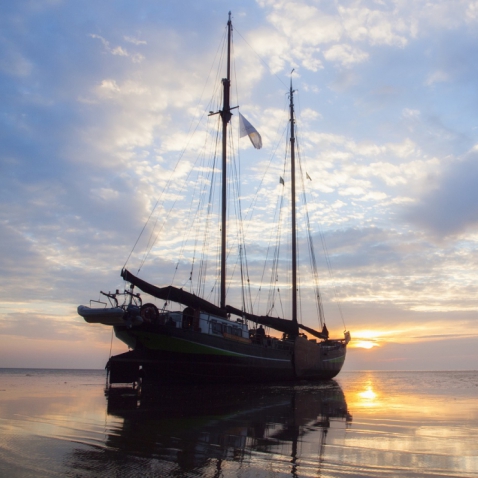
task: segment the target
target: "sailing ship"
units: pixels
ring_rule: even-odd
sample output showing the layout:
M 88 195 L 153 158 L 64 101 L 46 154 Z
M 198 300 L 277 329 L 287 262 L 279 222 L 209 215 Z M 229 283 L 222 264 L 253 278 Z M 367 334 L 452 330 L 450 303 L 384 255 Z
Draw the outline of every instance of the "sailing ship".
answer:
M 291 295 L 292 311 L 290 319 L 269 315 L 259 315 L 228 303 L 226 292 L 227 222 L 227 135 L 233 109 L 230 104 L 231 72 L 231 43 L 232 25 L 230 12 L 227 27 L 227 67 L 226 78 L 222 79 L 222 109 L 218 112 L 222 125 L 222 171 L 220 279 L 220 299 L 218 304 L 173 285 L 158 287 L 132 273 L 124 267 L 120 274 L 128 285 L 123 292 L 100 292 L 109 299 L 110 307 L 97 308 L 80 305 L 77 312 L 86 322 L 103 324 L 114 328 L 115 336 L 129 346 L 129 352 L 110 357 L 107 366 L 110 384 L 136 382 L 140 379 L 164 382 L 194 383 L 229 382 L 236 383 L 289 381 L 301 379 L 312 380 L 328 380 L 336 376 L 343 366 L 350 335 L 345 329 L 343 338 L 331 339 L 324 321 L 320 331 L 300 323 L 298 316 L 298 264 L 296 210 L 295 131 L 294 92 L 291 78 L 288 107 L 289 121 L 291 204 Z M 143 304 L 141 295 L 134 288 L 165 302 L 165 306 L 159 309 L 153 302 Z M 279 337 L 266 335 L 264 327 L 279 333 Z

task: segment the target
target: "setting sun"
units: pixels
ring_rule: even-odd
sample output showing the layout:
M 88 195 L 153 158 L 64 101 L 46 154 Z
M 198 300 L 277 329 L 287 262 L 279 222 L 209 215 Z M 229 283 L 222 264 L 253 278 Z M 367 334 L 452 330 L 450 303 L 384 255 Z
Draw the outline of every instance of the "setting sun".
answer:
M 351 347 L 358 348 L 371 349 L 371 348 L 380 346 L 379 342 L 379 338 L 382 334 L 379 332 L 367 330 L 360 331 L 354 332 L 354 339 L 351 343 Z
M 368 340 L 358 340 L 360 341 L 355 341 L 353 344 L 354 347 L 359 348 L 371 349 L 372 348 L 378 346 L 378 344 L 372 341 Z

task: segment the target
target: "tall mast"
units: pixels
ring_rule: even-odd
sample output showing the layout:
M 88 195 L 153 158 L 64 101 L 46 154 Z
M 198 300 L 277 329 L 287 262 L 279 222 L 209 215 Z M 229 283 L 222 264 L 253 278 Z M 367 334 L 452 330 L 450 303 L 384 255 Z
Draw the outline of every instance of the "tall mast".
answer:
M 229 11 L 228 30 L 227 57 L 227 74 L 226 78 L 222 79 L 223 89 L 223 107 L 220 113 L 223 125 L 222 140 L 222 210 L 221 233 L 221 265 L 220 306 L 223 310 L 226 305 L 226 236 L 227 206 L 227 127 L 231 118 L 230 97 L 230 61 L 231 39 L 232 28 L 231 15 Z
M 294 91 L 292 87 L 292 78 L 291 76 L 290 85 L 290 134 L 291 156 L 291 206 L 292 214 L 291 218 L 292 222 L 292 320 L 294 323 L 298 323 L 297 316 L 297 243 L 296 220 L 296 195 L 295 172 L 295 142 L 294 119 L 294 106 L 293 97 Z

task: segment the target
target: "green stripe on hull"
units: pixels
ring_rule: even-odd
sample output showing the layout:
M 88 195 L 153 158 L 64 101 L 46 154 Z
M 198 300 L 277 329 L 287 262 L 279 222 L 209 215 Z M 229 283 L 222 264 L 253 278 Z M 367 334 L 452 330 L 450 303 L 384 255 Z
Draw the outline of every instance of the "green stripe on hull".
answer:
M 157 334 L 152 334 L 145 332 L 137 332 L 136 335 L 139 341 L 149 349 L 188 354 L 214 355 L 231 356 L 239 357 L 241 354 L 193 342 L 180 339 L 174 337 Z
M 192 341 L 175 337 L 145 332 L 136 332 L 135 336 L 138 342 L 142 343 L 148 350 L 156 350 L 165 352 L 169 352 L 188 355 L 203 355 L 224 356 L 251 359 L 265 361 L 281 362 L 290 363 L 290 359 L 263 357 L 265 356 L 236 352 L 232 351 L 210 345 L 202 344 Z
M 325 362 L 338 363 L 343 364 L 345 360 L 345 355 L 342 356 L 330 359 L 324 359 L 323 362 Z

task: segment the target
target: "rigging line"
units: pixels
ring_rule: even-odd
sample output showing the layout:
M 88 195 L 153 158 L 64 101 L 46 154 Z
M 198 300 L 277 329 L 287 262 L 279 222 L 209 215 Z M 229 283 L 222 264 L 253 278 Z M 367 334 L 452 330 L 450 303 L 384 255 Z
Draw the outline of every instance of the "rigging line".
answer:
M 247 227 L 246 230 L 253 225 L 252 218 L 254 210 L 254 206 L 257 201 L 263 184 L 272 162 L 272 160 L 275 156 L 280 144 L 283 144 L 283 139 L 287 131 L 287 124 L 277 142 L 275 149 L 271 152 L 267 166 L 264 171 L 259 186 L 256 188 L 256 192 L 246 214 Z M 258 291 L 252 304 L 260 303 L 260 297 L 266 269 L 272 241 L 273 233 L 272 228 L 267 248 L 266 255 Z M 279 208 L 280 206 L 280 199 L 283 191 L 278 197 L 274 214 L 274 222 L 276 222 Z
M 228 136 L 227 138 L 229 155 L 228 154 L 229 174 L 227 182 L 227 205 L 228 203 L 227 214 L 228 224 L 231 224 L 231 203 L 234 208 L 235 228 L 236 239 L 239 243 L 235 245 L 230 239 L 233 231 L 229 228 L 227 229 L 228 237 L 228 247 L 226 253 L 226 263 L 236 247 L 244 241 L 240 238 L 241 230 L 240 224 L 242 220 L 240 202 L 240 189 L 238 173 L 238 159 L 235 155 L 236 149 L 234 145 L 234 131 L 232 127 L 232 115 L 229 121 Z M 237 258 L 234 267 L 229 270 L 229 276 L 227 279 L 227 285 L 226 296 L 228 296 L 235 273 L 237 265 Z M 236 70 L 234 61 L 232 61 L 232 65 L 234 77 L 236 78 Z M 234 46 L 231 38 L 231 47 L 233 50 Z M 236 80 L 236 96 L 237 94 L 237 86 L 238 82 Z M 235 55 L 231 55 L 233 59 Z
M 283 209 L 285 197 L 285 184 L 282 180 L 282 187 L 279 204 L 280 204 L 276 235 L 276 244 L 273 257 L 273 261 L 271 273 L 270 292 L 269 290 L 268 307 L 272 308 L 275 302 L 276 291 L 279 292 L 279 300 L 281 304 L 281 310 L 283 314 L 283 308 L 279 290 L 277 287 L 278 279 L 279 262 L 281 242 L 283 219 Z M 287 159 L 288 159 L 289 143 L 285 142 L 284 160 L 283 167 L 283 176 L 286 177 Z M 289 123 L 287 123 L 287 134 L 289 130 Z
M 239 258 L 241 271 L 240 275 L 241 279 L 242 301 L 242 306 L 244 311 L 246 311 L 246 299 L 244 289 L 245 291 L 244 282 L 243 264 L 242 255 L 242 247 L 240 247 Z
M 221 49 L 222 53 L 218 63 L 219 63 L 216 73 L 216 81 L 214 81 L 214 85 L 212 98 L 214 98 L 220 88 L 218 87 L 219 81 L 218 81 L 220 67 L 224 61 L 225 49 L 225 38 L 224 36 L 223 41 L 222 49 L 219 47 L 216 53 L 215 57 L 215 61 L 217 57 L 217 52 Z M 186 145 L 182 151 L 178 161 L 168 182 L 168 187 L 172 180 L 172 174 L 175 172 L 178 165 L 189 145 L 191 140 L 205 116 L 205 110 L 199 119 L 197 123 L 194 131 L 188 139 Z M 151 244 L 151 239 L 157 224 L 159 217 L 158 217 L 152 230 L 149 242 L 148 240 L 147 250 L 140 267 L 141 268 L 155 244 L 159 235 L 159 233 L 156 235 L 154 240 Z M 167 219 L 174 208 L 176 201 L 175 201 L 172 206 L 166 218 Z M 200 102 L 201 102 L 207 82 L 207 79 L 205 85 L 201 94 Z M 186 184 L 193 170 L 191 170 L 186 179 L 184 184 Z M 208 106 L 211 106 L 213 99 L 208 102 Z M 188 133 L 189 134 L 193 120 L 189 128 Z M 210 76 L 210 72 L 208 73 L 208 80 Z M 212 70 L 212 65 L 210 70 Z
M 318 286 L 318 271 L 315 252 L 311 234 L 310 219 L 305 192 L 305 187 L 303 184 L 303 191 L 304 203 L 306 207 L 306 213 L 308 232 L 308 242 L 312 245 L 311 254 L 313 254 L 314 274 L 314 279 L 316 282 L 316 293 L 319 318 L 321 318 L 321 326 L 323 321 L 325 324 L 325 317 L 320 290 Z M 318 224 L 319 234 L 329 275 L 333 279 L 332 267 L 328 250 L 324 235 L 322 231 L 319 222 Z M 335 300 L 344 328 L 346 331 L 346 326 L 340 299 L 337 290 L 337 286 L 334 280 L 333 282 L 333 288 Z M 301 175 L 302 183 L 304 183 L 304 177 L 302 167 L 302 159 L 300 156 L 300 151 L 298 147 L 299 153 L 299 162 L 301 169 Z M 298 95 L 299 101 L 299 109 L 300 107 L 300 95 Z
M 202 244 L 200 263 L 197 281 L 198 279 L 197 289 L 198 295 L 204 294 L 207 276 L 208 254 L 208 241 L 210 230 L 210 225 L 213 214 L 213 210 L 215 203 L 214 197 L 215 191 L 216 165 L 218 156 L 217 152 L 220 144 L 220 137 L 219 130 L 217 130 L 216 135 L 214 154 L 212 168 L 210 172 L 211 181 L 210 182 L 206 211 L 206 220 L 204 226 L 204 234 Z
M 275 298 L 275 294 L 276 286 L 278 279 L 277 268 L 278 270 L 278 262 L 280 246 L 281 233 L 282 217 L 282 208 L 284 197 L 284 187 L 282 187 L 281 193 L 278 198 L 276 209 L 276 218 L 278 210 L 278 217 L 277 226 L 275 230 L 275 246 L 273 250 L 269 290 L 267 304 L 268 309 L 273 305 Z M 266 266 L 264 263 L 264 270 Z M 271 235 L 272 237 L 272 230 Z
M 299 164 L 301 176 L 302 192 L 302 198 L 304 206 L 305 212 L 306 222 L 307 238 L 309 246 L 310 256 L 309 261 L 313 275 L 315 286 L 317 292 L 317 296 L 320 297 L 317 262 L 315 251 L 311 233 L 312 229 L 310 223 L 310 216 L 307 199 L 306 190 L 304 179 L 304 170 L 302 166 L 303 164 L 302 158 L 299 151 Z
M 176 199 L 171 206 L 168 212 L 164 216 L 162 224 L 160 230 L 156 234 L 153 240 L 153 235 L 156 229 L 159 218 L 159 213 L 153 225 L 151 232 L 146 248 L 143 258 L 138 269 L 138 274 L 141 269 L 149 256 L 153 247 L 168 221 L 171 214 L 174 209 L 178 199 Z M 168 188 L 169 191 L 169 186 L 172 181 L 174 173 L 179 163 L 178 161 L 168 181 L 167 185 L 163 191 L 161 197 Z M 190 177 L 195 169 L 196 168 L 191 168 L 186 177 L 183 184 L 182 189 L 183 191 L 186 186 Z M 155 210 L 159 202 L 161 198 L 159 198 L 154 208 Z M 181 154 L 181 158 L 184 153 L 187 147 L 187 145 Z M 196 165 L 198 161 L 196 158 L 194 165 Z
M 281 296 L 279 287 L 277 291 L 278 293 L 279 301 L 281 309 L 281 316 L 284 317 L 285 317 L 284 309 Z
M 269 258 L 270 252 L 272 248 L 272 244 L 274 231 L 271 227 L 270 234 L 266 254 L 265 260 L 263 265 L 261 279 L 259 285 L 259 289 L 254 300 L 254 304 L 259 301 L 261 291 L 267 266 L 269 262 Z M 277 198 L 273 219 L 273 224 L 277 224 L 277 219 L 279 214 L 280 208 L 280 201 L 283 194 L 279 194 Z
M 217 187 L 212 179 L 216 178 L 216 159 L 220 156 L 218 153 L 221 143 L 220 127 L 216 129 L 216 139 L 214 153 L 215 161 L 210 184 L 210 190 L 208 202 L 207 227 L 205 231 L 202 251 L 201 254 L 201 277 L 200 281 L 201 289 L 198 288 L 198 295 L 203 296 L 206 300 L 210 300 L 213 294 L 212 301 L 218 303 L 219 291 L 216 285 L 220 282 L 221 242 L 221 234 L 216 232 L 215 230 L 211 231 L 212 218 L 216 212 L 215 206 L 219 207 L 220 203 L 216 204 L 215 195 Z M 215 257 L 214 275 L 214 279 L 207 296 L 205 295 L 207 278 L 209 267 L 208 265 L 210 256 Z M 215 253 L 211 255 L 211 247 L 207 246 L 210 240 L 216 239 L 215 244 Z M 220 118 L 218 115 L 218 123 L 221 123 Z M 217 216 L 220 216 L 220 211 L 217 211 Z M 220 228 L 220 222 L 218 222 Z
M 247 250 L 245 240 L 246 231 L 245 231 L 243 226 L 241 226 L 241 239 L 243 243 L 243 254 L 246 272 L 247 275 L 248 295 L 250 311 L 252 314 L 254 310 L 254 303 L 252 299 L 252 294 L 249 275 L 249 270 L 247 256 Z M 265 171 L 260 184 L 257 190 L 253 201 L 246 212 L 246 219 L 249 215 L 251 219 L 254 204 L 258 197 L 259 192 L 260 188 L 269 169 L 272 159 L 274 156 L 274 151 L 270 157 L 268 166 Z M 236 92 L 237 98 L 239 98 L 238 87 L 239 83 L 237 80 L 237 71 L 235 68 L 235 62 L 234 64 L 234 72 L 236 80 L 235 84 L 236 86 Z M 239 201 L 239 208 L 241 220 L 241 224 L 243 224 L 242 219 L 242 210 L 240 198 Z M 249 223 L 246 222 L 246 230 L 248 226 L 249 228 Z M 239 176 L 240 174 L 240 161 L 239 163 Z M 276 149 L 280 143 L 278 141 Z M 238 199 L 240 196 L 240 192 L 239 190 Z M 241 259 L 241 268 L 242 266 L 242 257 Z M 244 39 L 240 33 L 238 34 Z M 265 263 L 263 271 L 265 271 Z
M 244 310 L 253 313 L 253 307 L 250 286 L 249 273 L 245 240 L 245 233 L 243 223 L 242 211 L 241 194 L 240 185 L 241 187 L 241 161 L 239 148 L 237 148 L 237 161 L 236 156 L 232 156 L 230 163 L 232 167 L 233 173 L 236 179 L 232 183 L 237 189 L 235 196 L 238 200 L 235 202 L 236 214 L 236 225 L 240 242 L 240 247 L 242 247 L 240 256 L 241 276 L 241 282 L 243 283 L 244 268 L 246 272 L 248 288 L 246 292 L 244 285 L 242 287 Z M 234 60 L 233 61 L 232 67 L 235 80 L 234 84 L 236 93 L 237 105 L 239 96 L 236 64 Z M 231 151 L 236 151 L 233 145 L 233 141 L 232 126 L 231 128 L 230 140 L 231 144 Z M 231 38 L 231 47 L 234 53 L 234 45 L 233 38 Z M 249 308 L 246 308 L 246 300 L 245 296 L 247 296 L 249 304 Z M 233 53 L 232 58 L 234 59 L 235 55 Z M 240 137 L 239 131 L 237 137 Z
M 299 239 L 299 226 L 302 230 L 302 224 L 297 224 L 296 234 L 297 238 L 296 242 L 297 246 L 297 283 L 298 307 L 299 305 L 298 315 L 299 323 L 302 323 L 303 317 L 303 312 L 302 307 L 303 303 L 302 298 L 302 276 L 300 272 L 301 268 L 301 254 L 303 251 L 301 248 L 301 242 Z M 295 123 L 295 143 L 296 161 L 296 165 L 298 162 L 298 167 L 300 174 L 300 178 L 303 180 L 301 165 L 300 151 L 299 144 L 299 129 Z
M 243 295 L 244 311 L 253 313 L 252 294 L 251 295 L 247 254 L 247 250 L 245 238 L 244 223 L 242 214 L 241 185 L 241 169 L 240 152 L 239 148 L 234 147 L 234 135 L 231 127 L 230 136 L 230 149 L 233 153 L 231 155 L 231 162 L 232 179 L 230 186 L 233 191 L 232 196 L 234 199 L 236 231 L 240 249 L 241 281 L 243 284 L 244 277 L 243 279 L 244 269 L 247 277 L 247 288 L 243 287 L 242 289 Z M 231 245 L 229 255 L 235 247 Z M 246 301 L 248 306 L 246 307 Z
M 308 207 L 307 198 L 305 190 L 304 173 L 302 159 L 300 153 L 300 149 L 298 144 L 298 158 L 302 191 L 302 201 L 304 205 L 306 222 L 307 240 L 309 252 L 309 263 L 314 281 L 314 285 L 316 300 L 316 308 L 318 313 L 320 325 L 323 327 L 325 323 L 325 317 L 319 286 L 317 262 L 311 232 L 309 208 Z
M 266 62 L 257 52 L 247 41 L 237 28 L 235 26 L 235 30 L 238 34 L 248 46 L 255 54 L 267 69 L 270 73 L 270 68 L 268 64 Z M 273 74 L 280 82 L 281 83 L 288 89 L 288 85 L 282 81 L 282 80 L 277 74 Z
M 234 154 L 233 128 L 231 127 L 227 129 L 228 135 L 228 150 L 230 153 L 228 157 L 229 159 L 229 171 L 230 171 L 227 183 L 227 193 L 228 205 L 231 205 L 232 199 L 235 197 L 234 192 L 235 181 L 233 179 L 235 171 Z M 228 247 L 226 253 L 226 261 L 229 259 L 235 247 L 231 239 L 232 233 L 232 227 L 228 229 Z M 229 293 L 232 281 L 234 276 L 235 268 L 229 271 L 229 277 L 226 278 L 227 283 L 226 292 L 226 297 Z M 231 224 L 232 207 L 227 207 L 227 214 L 228 224 Z M 236 237 L 237 235 L 237 204 L 234 200 L 233 205 L 236 211 L 236 225 L 235 223 L 236 231 Z
M 214 176 L 215 166 L 214 166 L 211 178 L 210 187 L 210 191 L 206 219 L 206 223 L 204 226 L 204 238 L 198 274 L 197 293 L 200 295 L 204 296 L 206 286 L 208 269 L 209 257 L 207 250 L 208 239 L 210 235 L 210 225 L 213 212 L 212 207 L 215 203 L 214 198 Z M 216 94 L 218 94 L 217 104 L 213 110 L 217 112 L 220 108 L 222 91 L 218 87 L 216 90 Z M 217 152 L 219 137 L 219 132 L 217 129 L 214 153 L 214 164 L 215 164 L 217 157 Z M 225 47 L 226 43 L 224 40 L 220 65 L 224 64 L 225 58 Z M 220 68 L 218 68 L 217 71 L 216 80 L 215 84 L 219 85 L 221 83 L 218 80 L 220 76 L 219 74 Z M 217 283 L 217 276 L 208 296 L 214 291 Z M 216 254 L 219 247 L 217 241 L 216 243 Z M 197 241 L 194 247 L 195 252 L 197 248 Z M 225 39 L 227 35 L 227 26 L 225 32 Z M 215 253 L 214 256 L 218 257 Z
M 209 289 L 209 286 L 208 288 L 209 291 L 207 296 L 203 295 L 205 299 L 215 303 L 219 303 L 219 299 L 220 287 L 217 285 L 220 284 L 221 256 L 221 240 L 220 234 L 215 234 L 216 241 L 215 246 L 215 252 L 213 256 L 215 257 L 215 265 L 213 269 L 214 272 L 213 281 Z M 206 258 L 205 263 L 206 270 L 210 269 L 209 268 L 208 264 L 209 262 L 209 258 Z M 203 290 L 205 291 L 206 284 L 204 280 Z
M 272 160 L 275 156 L 280 144 L 284 144 L 283 139 L 288 129 L 288 124 L 287 122 L 279 139 L 276 144 L 276 146 L 269 157 L 269 161 L 266 167 L 255 195 L 249 207 L 246 217 L 248 217 L 248 224 L 252 225 L 252 219 L 255 203 L 257 202 L 261 188 L 272 162 Z M 266 259 L 264 263 L 259 288 L 254 300 L 254 304 L 258 302 L 260 303 L 260 297 L 264 280 L 265 273 L 271 248 L 273 233 L 272 228 L 266 253 Z M 274 215 L 274 223 L 277 223 L 278 211 L 281 211 L 280 200 L 283 195 L 283 188 L 281 194 L 279 194 Z M 288 110 L 288 102 L 285 100 L 283 111 Z M 274 288 L 271 281 L 268 287 L 270 287 L 268 296 L 271 294 L 270 290 Z M 269 303 L 270 299 L 268 297 L 267 302 Z M 277 237 L 276 239 L 276 245 L 277 243 Z
M 319 226 L 319 233 L 324 251 L 325 256 L 329 274 L 332 279 L 333 279 L 332 267 L 331 263 L 329 259 L 328 249 L 325 240 L 325 238 Z M 346 326 L 344 317 L 341 304 L 341 301 L 337 292 L 337 288 L 335 282 L 333 282 L 333 286 L 334 294 L 341 319 L 344 326 L 344 330 L 346 330 Z
M 247 235 L 247 231 L 253 226 L 252 218 L 254 210 L 254 206 L 258 200 L 263 184 L 271 166 L 272 162 L 276 155 L 278 149 L 281 144 L 283 144 L 283 139 L 288 129 L 288 124 L 287 122 L 285 128 L 283 128 L 282 133 L 269 157 L 268 163 L 264 171 L 259 185 L 256 189 L 255 194 L 246 212 L 246 226 L 245 235 Z M 265 271 L 267 264 L 267 259 L 265 260 L 259 289 L 254 300 L 252 300 L 252 292 L 251 295 L 251 307 L 253 308 L 256 303 L 260 302 L 260 298 Z M 270 285 L 268 302 L 272 302 L 270 289 L 275 290 L 271 283 Z M 283 111 L 288 110 L 288 104 L 285 100 Z M 267 258 L 269 255 L 271 242 L 269 242 L 267 252 Z M 276 213 L 274 217 L 278 217 Z M 272 237 L 272 230 L 271 232 L 271 239 Z M 275 295 L 274 291 L 273 295 Z
M 333 279 L 332 265 L 330 260 L 330 256 L 323 232 L 322 231 L 319 222 L 318 226 L 319 234 L 321 241 L 325 259 L 327 266 L 329 277 Z M 314 251 L 315 274 L 313 274 L 317 276 L 317 283 L 316 290 L 318 302 L 319 310 L 318 309 L 319 315 L 325 323 L 325 318 L 320 290 L 318 286 L 318 278 L 316 262 L 315 255 Z M 337 286 L 334 280 L 333 281 L 333 288 L 335 300 L 342 322 L 344 326 L 344 330 L 346 330 L 346 326 L 342 308 L 340 299 L 337 290 Z M 310 225 L 310 220 L 308 210 L 306 206 L 308 226 L 309 230 L 308 234 L 310 237 L 310 243 L 312 244 L 311 230 Z M 299 111 L 301 110 L 300 93 L 298 96 Z M 306 201 L 305 191 L 304 187 L 304 201 Z M 304 181 L 302 171 L 302 182 Z
M 250 299 L 250 295 L 246 289 L 244 283 L 244 273 L 247 272 L 247 257 L 244 233 L 241 202 L 240 185 L 241 185 L 240 162 L 240 154 L 238 150 L 237 158 L 235 154 L 231 156 L 231 165 L 233 181 L 232 182 L 231 187 L 234 191 L 233 195 L 235 212 L 236 231 L 238 242 L 240 270 L 240 276 L 242 296 L 243 310 L 248 311 L 252 313 L 253 311 L 250 307 L 251 303 Z M 233 136 L 231 130 L 231 143 L 233 143 Z M 246 296 L 248 299 L 248 306 L 246 309 Z M 235 147 L 230 149 L 236 151 Z
M 298 297 L 297 302 L 298 300 L 298 309 L 299 307 L 298 314 L 298 322 L 301 323 L 303 322 L 303 313 L 302 306 L 303 304 L 302 297 L 301 276 L 302 275 L 298 274 L 297 281 Z M 298 264 L 299 262 L 299 256 L 298 258 Z
M 198 128 L 206 114 L 204 110 L 202 116 L 200 116 L 192 133 L 191 130 L 195 119 L 191 119 L 187 134 L 187 140 L 184 148 L 180 153 L 177 161 L 162 192 L 156 202 L 128 256 L 122 268 L 125 268 L 153 214 L 160 202 L 166 190 L 168 190 L 178 166 Z M 217 58 L 220 51 L 224 52 L 224 47 L 227 37 L 227 32 L 223 36 L 222 44 L 220 41 L 212 63 L 201 93 L 201 95 L 196 107 L 198 110 L 201 103 L 212 71 Z M 148 249 L 152 235 L 151 233 L 146 249 L 147 250 L 138 270 L 138 274 L 144 264 L 158 236 L 156 236 L 152 246 Z M 165 219 L 166 220 L 174 207 L 176 201 L 175 201 Z M 158 219 L 157 218 L 153 227 L 154 232 Z M 219 83 L 216 80 L 215 85 L 216 90 L 220 87 L 216 85 Z M 219 75 L 216 72 L 216 77 Z
M 242 210 L 241 193 L 240 187 L 241 185 L 241 163 L 240 150 L 238 146 L 237 151 L 238 158 L 235 164 L 238 172 L 237 181 L 237 185 L 238 191 L 237 195 L 239 202 L 240 227 L 241 231 L 241 239 L 243 250 L 243 256 L 241 253 L 241 275 L 243 272 L 243 264 L 244 262 L 247 281 L 247 294 L 249 305 L 248 309 L 245 306 L 246 301 L 244 298 L 244 309 L 245 311 L 249 310 L 251 314 L 254 311 L 252 299 L 252 292 L 250 286 L 250 280 L 245 237 L 245 232 L 243 224 Z M 238 89 L 239 83 L 237 80 L 237 70 L 235 61 L 233 61 L 233 67 L 235 82 L 236 97 L 237 99 L 236 103 L 239 104 L 239 93 Z M 239 130 L 237 136 L 239 142 L 240 134 Z M 245 290 L 243 285 L 243 294 L 245 294 Z M 234 44 L 232 41 L 232 47 L 234 50 Z M 238 123 L 238 129 L 240 129 L 239 121 Z M 232 58 L 236 58 L 234 54 Z
M 236 105 L 240 106 L 239 105 L 239 98 L 240 98 L 238 90 L 239 81 L 237 79 L 237 72 L 235 60 L 235 58 L 233 36 L 232 31 L 231 34 L 231 48 L 232 52 L 231 57 L 232 63 L 232 67 L 234 79 L 235 81 L 233 82 L 235 89 L 234 87 L 236 94 Z M 232 121 L 230 124 L 231 124 L 232 127 Z M 232 120 L 232 115 L 231 118 Z
M 263 184 L 272 162 L 280 145 L 283 144 L 283 139 L 285 135 L 288 130 L 288 125 L 287 123 L 284 129 L 283 128 L 282 134 L 278 140 L 274 149 L 271 153 L 269 157 L 269 161 L 265 169 L 255 195 L 251 203 L 246 212 L 246 219 L 250 220 L 253 213 L 254 206 L 257 200 Z M 286 102 L 283 111 L 288 107 Z
M 201 229 L 200 227 L 195 227 L 196 222 L 200 212 L 203 207 L 203 203 L 205 194 L 205 181 L 202 180 L 205 176 L 207 179 L 207 174 L 203 174 L 207 169 L 205 166 L 205 157 L 202 165 L 199 169 L 201 173 L 195 185 L 199 191 L 196 210 L 194 218 L 192 221 L 192 226 L 190 230 L 193 231 L 194 240 L 193 253 L 191 261 L 191 267 L 189 277 L 190 292 L 192 291 L 193 283 L 193 278 L 196 262 L 197 245 L 199 240 Z M 176 271 L 178 270 L 180 262 L 183 257 L 184 251 L 189 238 L 190 237 L 186 234 L 183 239 L 179 253 L 177 262 Z M 193 194 L 193 198 L 191 202 L 191 207 L 185 223 L 190 225 L 190 220 L 195 193 Z M 176 272 L 174 273 L 171 283 L 173 284 L 175 280 Z M 202 187 L 198 186 L 202 183 Z
M 233 179 L 228 182 L 228 197 L 234 206 L 235 213 L 235 233 L 239 244 L 233 244 L 231 240 L 227 253 L 227 258 L 229 258 L 235 248 L 240 244 L 244 249 L 245 254 L 245 246 L 243 224 L 240 195 L 240 178 L 238 164 L 238 159 L 235 154 L 237 148 L 234 145 L 234 138 L 233 129 L 229 128 L 229 151 L 231 151 L 230 158 L 230 168 L 231 172 L 230 177 Z M 237 261 L 229 277 L 229 284 L 226 291 L 229 292 L 234 276 L 237 265 Z M 231 214 L 231 208 L 228 209 L 228 214 Z M 234 197 L 234 201 L 230 199 Z M 234 231 L 231 231 L 231 236 Z
M 192 280 L 196 261 L 197 243 L 198 245 L 201 228 L 195 227 L 196 222 L 203 205 L 207 181 L 203 179 L 207 176 L 208 169 L 206 166 L 206 155 L 205 153 L 209 147 L 210 134 L 205 136 L 205 143 L 203 147 L 203 152 L 197 157 L 201 157 L 201 163 L 198 169 L 199 174 L 197 179 L 194 183 L 194 190 L 192 196 L 190 207 L 185 223 L 186 224 L 190 224 L 195 199 L 197 196 L 197 205 L 196 210 L 190 231 L 193 231 L 194 238 L 193 255 L 191 261 L 191 265 L 189 283 L 190 293 L 192 290 Z M 183 256 L 186 245 L 189 239 L 189 235 L 186 234 L 183 238 L 179 252 L 175 270 L 170 284 L 174 284 L 179 265 Z
M 274 250 L 272 270 L 271 271 L 271 278 L 269 295 L 268 304 L 271 308 L 274 307 L 276 292 L 278 292 L 282 311 L 283 313 L 283 308 L 279 290 L 277 286 L 279 280 L 278 278 L 279 262 L 281 243 L 283 219 L 283 209 L 285 197 L 285 183 L 282 181 L 283 186 L 281 191 L 280 200 L 279 216 L 277 225 L 276 236 L 276 245 Z M 285 146 L 282 175 L 287 178 L 286 172 L 289 147 L 289 143 L 285 141 Z M 289 130 L 289 122 L 287 122 L 286 127 L 287 137 Z
M 214 218 L 216 202 L 214 199 L 216 191 L 216 175 L 217 169 L 216 165 L 218 158 L 218 152 L 220 148 L 220 127 L 217 127 L 216 130 L 214 146 L 214 163 L 213 168 L 210 172 L 209 193 L 207 204 L 207 211 L 206 222 L 204 225 L 204 235 L 203 246 L 201 254 L 201 265 L 198 286 L 198 295 L 204 294 L 206 286 L 209 257 L 207 250 L 207 246 L 210 242 L 209 239 L 212 235 L 216 240 L 216 253 L 217 251 L 218 245 L 217 241 L 220 236 L 215 231 L 211 231 L 212 218 Z M 218 106 L 222 101 L 222 89 L 218 101 Z M 219 126 L 221 122 L 220 117 L 217 115 L 217 122 Z M 216 260 L 220 257 L 216 254 Z
M 243 284 L 244 307 L 244 311 L 253 313 L 252 293 L 250 283 L 249 267 L 248 263 L 247 254 L 247 248 L 244 233 L 242 222 L 241 211 L 240 209 L 241 205 L 239 200 L 238 208 L 239 208 L 238 213 L 240 218 L 239 223 L 239 235 L 240 241 L 239 245 L 241 252 L 240 256 L 241 274 L 241 280 Z M 245 274 L 246 284 L 244 284 L 244 276 Z

